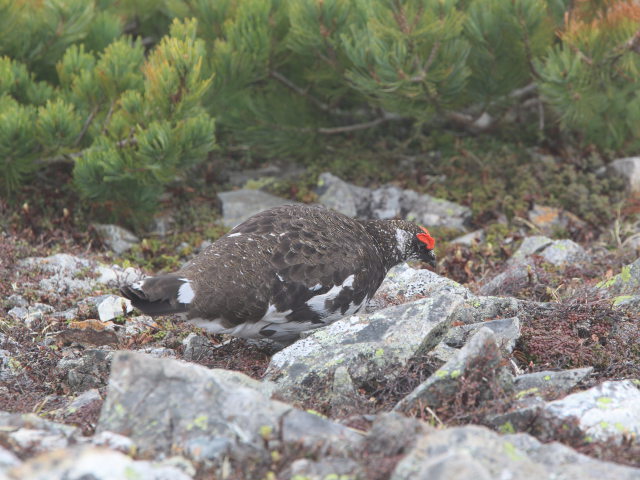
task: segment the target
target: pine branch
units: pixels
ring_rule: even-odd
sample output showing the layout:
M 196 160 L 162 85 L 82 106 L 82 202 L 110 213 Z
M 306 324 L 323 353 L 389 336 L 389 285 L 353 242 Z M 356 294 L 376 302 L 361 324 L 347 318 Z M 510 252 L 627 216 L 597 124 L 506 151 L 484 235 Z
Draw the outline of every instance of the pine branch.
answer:
M 300 87 L 287 78 L 285 76 L 274 70 L 270 70 L 269 75 L 275 79 L 279 81 L 287 87 L 295 92 L 301 96 L 307 98 L 320 109 L 323 111 L 330 111 L 330 106 L 309 94 L 308 89 L 304 89 Z
M 539 80 L 542 78 L 541 76 L 535 67 L 533 60 L 533 55 L 531 47 L 529 35 L 526 26 L 524 19 L 522 17 L 521 13 L 518 8 L 517 20 L 522 32 L 522 38 L 526 57 L 528 66 L 531 73 L 533 77 Z
M 88 129 L 99 109 L 97 105 L 90 113 L 85 122 L 83 125 L 82 129 L 75 141 L 73 145 L 78 146 L 86 133 Z
M 396 114 L 384 112 L 382 116 L 369 122 L 366 122 L 338 127 L 322 128 L 317 128 L 317 133 L 329 135 L 352 132 L 372 128 L 384 122 L 391 120 L 402 120 L 407 118 Z

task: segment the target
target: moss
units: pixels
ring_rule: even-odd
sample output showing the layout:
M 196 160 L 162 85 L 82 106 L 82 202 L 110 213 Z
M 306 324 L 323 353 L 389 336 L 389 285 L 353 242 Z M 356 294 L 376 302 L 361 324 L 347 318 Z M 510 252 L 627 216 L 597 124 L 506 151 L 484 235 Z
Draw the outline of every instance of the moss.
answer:
M 515 461 L 519 461 L 524 459 L 524 457 L 518 450 L 513 443 L 507 441 L 505 442 L 504 443 L 504 450 L 506 454 L 511 460 Z
M 384 354 L 384 349 L 382 348 L 378 348 L 375 352 L 375 356 L 378 357 L 382 357 Z
M 273 427 L 269 425 L 262 425 L 259 429 L 259 434 L 263 439 L 268 440 L 270 439 L 273 433 Z
M 632 295 L 621 295 L 623 296 L 618 296 L 613 299 L 612 305 L 615 306 L 619 306 L 636 297 Z
M 508 421 L 499 426 L 499 432 L 503 434 L 512 434 L 516 433 L 516 431 L 513 425 L 510 421 Z
M 532 388 L 520 391 L 516 393 L 515 397 L 516 399 L 520 399 L 526 396 L 531 395 L 538 393 L 539 389 L 536 387 L 532 387 Z
M 598 408 L 605 409 L 609 408 L 612 403 L 613 403 L 613 399 L 612 398 L 603 396 L 598 398 L 596 403 L 597 403 Z
M 203 414 L 196 417 L 191 423 L 186 426 L 187 430 L 192 430 L 196 428 L 200 429 L 201 430 L 206 430 L 208 426 L 208 416 Z

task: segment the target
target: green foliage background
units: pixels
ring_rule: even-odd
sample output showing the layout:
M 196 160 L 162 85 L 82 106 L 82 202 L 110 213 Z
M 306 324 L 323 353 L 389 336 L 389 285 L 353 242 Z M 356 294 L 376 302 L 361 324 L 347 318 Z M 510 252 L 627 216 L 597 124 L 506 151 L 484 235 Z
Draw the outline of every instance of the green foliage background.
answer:
M 560 130 L 560 140 L 582 148 L 593 146 L 605 153 L 622 154 L 636 151 L 640 145 L 639 32 L 640 8 L 630 1 L 573 2 L 566 0 L 203 0 L 0 0 L 0 142 L 1 188 L 7 195 L 16 190 L 31 174 L 51 162 L 74 162 L 74 183 L 80 194 L 103 212 L 131 224 L 145 221 L 169 182 L 188 174 L 192 167 L 206 160 L 215 147 L 224 150 L 240 144 L 257 155 L 302 158 L 322 149 L 328 137 L 364 135 L 373 128 L 399 124 L 410 126 L 392 133 L 399 136 L 432 135 L 451 129 L 473 133 L 514 129 L 525 139 L 533 130 L 520 125 L 539 125 L 538 138 Z

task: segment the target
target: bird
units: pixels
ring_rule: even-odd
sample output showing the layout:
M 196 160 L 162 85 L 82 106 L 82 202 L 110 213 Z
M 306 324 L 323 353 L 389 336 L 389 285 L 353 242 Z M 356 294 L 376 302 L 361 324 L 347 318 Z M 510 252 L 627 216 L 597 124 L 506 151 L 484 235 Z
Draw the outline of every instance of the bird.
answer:
M 121 293 L 131 301 L 133 306 L 149 315 L 179 315 L 182 319 L 211 333 L 221 333 L 252 340 L 265 339 L 283 347 L 296 341 L 302 332 L 327 325 L 345 316 L 354 314 L 364 307 L 373 296 L 392 267 L 409 259 L 416 259 L 435 266 L 435 241 L 426 228 L 405 220 L 358 220 L 321 206 L 296 204 L 274 207 L 256 214 L 238 225 L 205 249 L 176 272 L 154 276 L 121 286 Z

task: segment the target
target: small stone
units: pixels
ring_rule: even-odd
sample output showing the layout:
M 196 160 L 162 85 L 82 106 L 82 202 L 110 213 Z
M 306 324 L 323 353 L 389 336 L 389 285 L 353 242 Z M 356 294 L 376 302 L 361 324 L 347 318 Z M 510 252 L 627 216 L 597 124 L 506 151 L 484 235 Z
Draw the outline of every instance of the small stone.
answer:
M 128 318 L 127 318 L 123 328 L 116 330 L 117 335 L 123 340 L 132 336 L 154 329 L 160 329 L 159 325 L 153 320 L 153 318 L 147 315 L 140 315 Z
M 129 299 L 113 295 L 108 295 L 99 302 L 97 306 L 98 315 L 101 321 L 106 322 L 113 319 L 124 316 L 134 310 L 133 307 Z
M 181 342 L 185 347 L 183 355 L 183 358 L 188 361 L 192 361 L 196 362 L 211 355 L 215 347 L 207 337 L 199 335 L 195 333 L 191 333 Z
M 508 261 L 508 264 L 516 264 L 532 255 L 540 253 L 547 247 L 553 243 L 553 240 L 545 236 L 538 235 L 534 236 L 526 237 L 522 242 L 519 248 L 513 254 Z
M 545 261 L 555 266 L 565 266 L 569 264 L 576 264 L 584 262 L 588 259 L 586 251 L 582 247 L 571 240 L 557 240 L 543 250 L 540 254 Z
M 565 393 L 569 391 L 592 373 L 593 367 L 575 369 L 558 371 L 543 371 L 517 376 L 514 381 L 514 385 L 516 392 L 527 391 L 534 389 L 538 392 L 551 391 L 558 393 Z
M 101 480 L 124 479 L 164 480 L 191 480 L 192 477 L 174 466 L 149 461 L 135 460 L 124 454 L 116 451 L 88 446 L 84 446 L 44 453 L 10 470 L 8 474 L 10 479 L 49 480 Z
M 483 229 L 479 229 L 474 231 L 458 237 L 450 241 L 449 243 L 454 244 L 458 244 L 462 245 L 471 246 L 482 243 L 485 237 L 485 233 Z
M 223 222 L 225 226 L 232 228 L 247 219 L 253 215 L 269 208 L 289 204 L 297 204 L 298 202 L 282 198 L 257 190 L 242 189 L 233 191 L 219 193 L 218 196 L 222 202 Z
M 7 306 L 12 307 L 20 307 L 24 308 L 28 307 L 28 302 L 23 296 L 16 294 L 11 294 L 6 300 Z
M 316 460 L 301 458 L 293 461 L 287 470 L 286 478 L 310 480 L 325 480 L 334 478 L 337 480 L 352 480 L 364 478 L 364 472 L 358 463 L 351 459 L 338 457 L 327 456 Z
M 532 210 L 529 213 L 529 220 L 543 233 L 547 235 L 551 235 L 560 231 L 564 231 L 573 232 L 581 230 L 587 227 L 586 223 L 578 217 L 570 212 L 558 208 L 539 205 L 534 205 Z
M 133 233 L 128 230 L 113 224 L 93 224 L 94 228 L 103 242 L 113 251 L 117 254 L 122 254 L 141 241 Z
M 108 431 L 102 431 L 92 436 L 90 440 L 92 445 L 99 447 L 104 447 L 131 455 L 135 453 L 136 447 L 134 442 L 129 437 Z
M 344 410 L 353 409 L 359 399 L 352 380 L 347 368 L 343 366 L 339 366 L 334 372 L 333 382 L 329 397 L 329 403 L 331 407 L 333 415 L 331 416 L 336 416 Z
M 347 183 L 330 173 L 326 172 L 319 176 L 318 185 L 316 191 L 318 195 L 318 202 L 323 205 L 351 217 L 356 217 L 362 210 L 364 204 L 369 202 L 370 190 Z
M 515 345 L 520 336 L 520 322 L 517 316 L 512 318 L 500 319 L 454 327 L 450 330 L 443 340 L 449 347 L 460 348 L 467 342 L 467 339 L 474 335 L 479 330 L 486 327 L 493 331 L 497 342 L 504 353 L 511 353 L 515 347 Z
M 587 438 L 597 441 L 613 441 L 622 442 L 625 437 L 636 438 L 640 435 L 640 391 L 633 381 L 629 380 L 621 381 L 608 381 L 587 390 L 571 394 L 562 399 L 547 403 L 543 409 L 539 423 L 552 439 L 555 427 L 553 426 L 571 424 L 572 419 L 577 420 L 576 428 Z
M 608 165 L 609 170 L 622 177 L 626 182 L 629 192 L 632 193 L 640 192 L 640 157 L 629 157 L 627 158 L 621 158 L 615 160 Z
M 434 428 L 425 423 L 414 418 L 409 418 L 397 412 L 388 412 L 377 415 L 369 431 L 365 440 L 366 451 L 376 454 L 383 454 L 386 456 L 393 456 L 407 453 L 414 446 L 416 439 L 430 432 L 434 432 Z
M 20 321 L 22 321 L 27 318 L 28 314 L 28 309 L 24 307 L 21 307 L 17 306 L 12 308 L 7 312 L 9 316 L 10 316 L 14 319 Z
M 142 279 L 145 275 L 138 269 L 131 267 L 123 268 L 117 265 L 113 265 L 109 266 L 101 264 L 95 269 L 95 273 L 98 275 L 97 282 L 111 287 L 118 287 L 119 285 L 132 283 Z
M 85 351 L 81 357 L 77 358 L 64 358 L 59 361 L 56 367 L 57 373 L 66 377 L 70 390 L 76 392 L 81 392 L 89 389 L 103 387 L 106 383 L 108 378 L 111 359 L 113 355 L 112 351 L 94 349 Z
M 60 344 L 67 345 L 73 343 L 78 343 L 82 345 L 92 345 L 96 346 L 109 345 L 117 345 L 119 342 L 119 337 L 116 329 L 120 328 L 112 322 L 104 322 L 94 319 L 77 321 L 71 321 L 66 328 L 58 333 L 56 339 Z
M 6 478 L 2 476 L 4 471 L 10 468 L 15 467 L 21 464 L 21 460 L 12 452 L 4 447 L 0 446 L 0 478 Z

